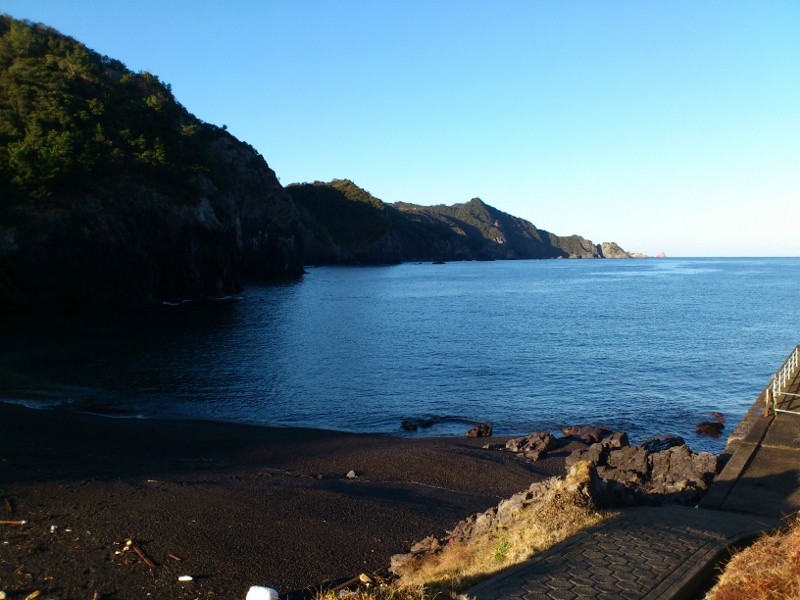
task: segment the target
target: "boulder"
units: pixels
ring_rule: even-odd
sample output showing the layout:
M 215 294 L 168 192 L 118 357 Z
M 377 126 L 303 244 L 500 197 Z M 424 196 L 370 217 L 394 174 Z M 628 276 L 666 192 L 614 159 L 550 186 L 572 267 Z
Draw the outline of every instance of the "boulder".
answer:
M 406 553 L 391 555 L 389 571 L 397 576 L 401 576 L 413 570 L 413 566 L 421 560 L 423 556 L 422 554 Z
M 648 452 L 642 449 L 630 446 L 609 452 L 606 461 L 606 467 L 598 467 L 597 470 L 600 477 L 606 480 L 616 481 L 629 486 L 641 484 L 646 480 L 649 471 Z
M 652 469 L 651 478 L 654 484 L 660 483 L 671 485 L 681 481 L 688 481 L 703 489 L 707 489 L 709 481 L 716 474 L 717 466 L 717 457 L 707 452 L 696 454 L 685 445 L 671 448 L 651 456 Z
M 599 508 L 605 508 L 623 506 L 627 504 L 627 496 L 625 487 L 617 481 L 601 479 L 593 464 L 581 460 L 570 468 L 567 475 L 565 490 L 584 498 L 588 502 Z
M 628 441 L 627 434 L 623 432 L 613 432 L 612 434 L 604 438 L 601 442 L 593 444 L 584 450 L 575 450 L 566 460 L 566 465 L 568 469 L 575 465 L 577 462 L 584 461 L 588 462 L 595 466 L 604 465 L 606 458 L 611 450 L 628 447 Z
M 535 432 L 527 436 L 511 439 L 505 445 L 505 449 L 511 452 L 517 453 L 521 453 L 526 460 L 536 461 L 548 451 L 554 448 L 556 444 L 556 439 L 550 434 L 546 432 Z
M 566 465 L 568 469 L 570 469 L 579 462 L 586 462 L 596 467 L 598 465 L 604 463 L 608 448 L 607 450 L 601 443 L 596 443 L 583 450 L 576 450 L 569 455 L 566 460 Z
M 470 429 L 465 435 L 467 437 L 488 437 L 492 435 L 492 423 L 490 422 L 477 425 Z
M 416 431 L 418 428 L 418 423 L 412 421 L 404 420 L 401 424 L 401 428 L 407 431 Z
M 649 469 L 648 460 L 648 452 L 643 449 L 628 446 L 617 450 L 611 451 L 608 455 L 606 463 L 610 469 L 615 469 L 623 471 L 631 471 L 642 475 L 646 475 Z
M 659 436 L 646 440 L 640 444 L 640 448 L 644 449 L 651 453 L 661 452 L 662 451 L 677 446 L 685 445 L 685 441 L 682 437 L 669 434 L 663 436 Z
M 609 436 L 605 438 L 601 442 L 603 446 L 607 448 L 616 449 L 625 447 L 629 446 L 629 443 L 627 435 L 625 432 L 614 432 Z
M 428 536 L 421 541 L 413 545 L 410 549 L 411 553 L 428 552 L 432 552 L 440 550 L 442 546 L 437 538 L 433 536 Z
M 562 429 L 562 434 L 566 437 L 573 437 L 581 440 L 587 443 L 594 443 L 599 442 L 604 438 L 612 434 L 612 430 L 603 426 L 582 425 L 578 426 L 573 426 Z
M 698 424 L 695 430 L 697 434 L 704 435 L 714 438 L 719 438 L 721 434 L 722 429 L 724 429 L 724 425 L 719 422 L 711 422 L 705 421 Z

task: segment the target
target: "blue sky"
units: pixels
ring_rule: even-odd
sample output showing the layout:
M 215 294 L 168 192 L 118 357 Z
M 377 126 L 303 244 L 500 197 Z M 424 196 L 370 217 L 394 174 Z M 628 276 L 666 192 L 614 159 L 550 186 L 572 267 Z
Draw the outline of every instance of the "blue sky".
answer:
M 202 120 L 221 125 L 262 152 L 283 183 L 349 178 L 387 202 L 404 201 L 427 204 L 464 202 L 475 197 L 560 235 L 579 233 L 597 242 L 614 240 L 628 250 L 682 256 L 798 256 L 800 245 L 800 2 L 390 2 L 329 2 L 79 1 L 0 0 L 0 12 L 48 24 L 138 71 L 147 69 L 172 85 L 177 99 Z

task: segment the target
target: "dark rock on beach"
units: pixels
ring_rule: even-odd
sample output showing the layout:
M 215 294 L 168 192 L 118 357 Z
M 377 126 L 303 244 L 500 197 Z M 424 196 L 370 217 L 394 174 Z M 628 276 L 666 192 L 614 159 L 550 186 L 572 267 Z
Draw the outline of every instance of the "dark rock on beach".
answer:
M 538 460 L 549 450 L 553 449 L 556 444 L 556 440 L 549 432 L 535 432 L 527 436 L 511 439 L 505 445 L 505 449 L 511 452 L 520 454 L 523 458 L 534 462 Z
M 465 434 L 465 437 L 488 437 L 492 435 L 492 423 L 488 422 L 486 423 L 480 424 L 473 427 Z
M 604 426 L 584 425 L 577 426 L 573 426 L 562 429 L 562 434 L 566 437 L 574 437 L 588 443 L 595 443 L 612 434 L 612 430 Z

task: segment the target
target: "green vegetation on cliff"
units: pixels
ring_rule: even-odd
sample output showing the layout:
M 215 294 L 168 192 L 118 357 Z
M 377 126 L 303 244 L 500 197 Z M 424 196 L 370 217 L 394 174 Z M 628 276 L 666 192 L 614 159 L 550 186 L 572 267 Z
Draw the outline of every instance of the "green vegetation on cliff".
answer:
M 130 304 L 170 297 L 220 296 L 240 290 L 240 272 L 269 277 L 302 273 L 301 242 L 296 208 L 263 158 L 252 147 L 237 140 L 223 129 L 201 122 L 176 101 L 169 86 L 150 73 L 133 73 L 117 60 L 105 57 L 51 28 L 2 15 L 0 19 L 0 304 L 63 306 L 67 304 Z
M 16 204 L 32 198 L 57 200 L 69 194 L 94 189 L 123 174 L 141 181 L 154 182 L 186 197 L 197 191 L 195 173 L 206 173 L 218 184 L 224 183 L 224 171 L 216 167 L 207 146 L 217 133 L 214 127 L 203 126 L 176 101 L 169 86 L 150 73 L 132 73 L 120 62 L 98 54 L 82 44 L 47 27 L 13 19 L 5 15 L 0 18 L 0 152 L 0 197 L 5 205 Z
M 305 262 L 315 264 L 340 263 L 392 264 L 401 262 L 399 248 L 384 203 L 350 181 L 337 179 L 327 183 L 319 182 L 289 185 L 286 189 L 300 209 L 301 219 L 307 231 L 305 238 Z

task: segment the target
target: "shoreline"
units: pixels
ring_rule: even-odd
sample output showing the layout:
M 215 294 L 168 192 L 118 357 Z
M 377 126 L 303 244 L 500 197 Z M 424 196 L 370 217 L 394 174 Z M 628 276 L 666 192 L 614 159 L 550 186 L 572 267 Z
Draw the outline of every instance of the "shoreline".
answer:
M 61 600 L 68 598 L 140 598 L 147 592 L 151 598 L 243 598 L 250 585 L 272 586 L 284 594 L 388 567 L 390 557 L 430 534 L 440 534 L 471 513 L 482 511 L 540 479 L 563 474 L 565 457 L 583 443 L 566 440 L 551 457 L 530 466 L 509 454 L 483 451 L 487 439 L 458 437 L 404 437 L 197 420 L 104 417 L 62 409 L 36 409 L 0 402 L 0 495 L 9 499 L 14 512 L 9 518 L 29 520 L 27 527 L 0 529 L 0 554 L 0 580 L 9 599 L 25 598 L 34 588 Z M 152 570 L 120 549 L 131 538 L 159 566 Z M 186 573 L 195 579 L 184 584 L 176 579 Z M 353 480 L 345 476 L 351 469 L 359 475 Z

